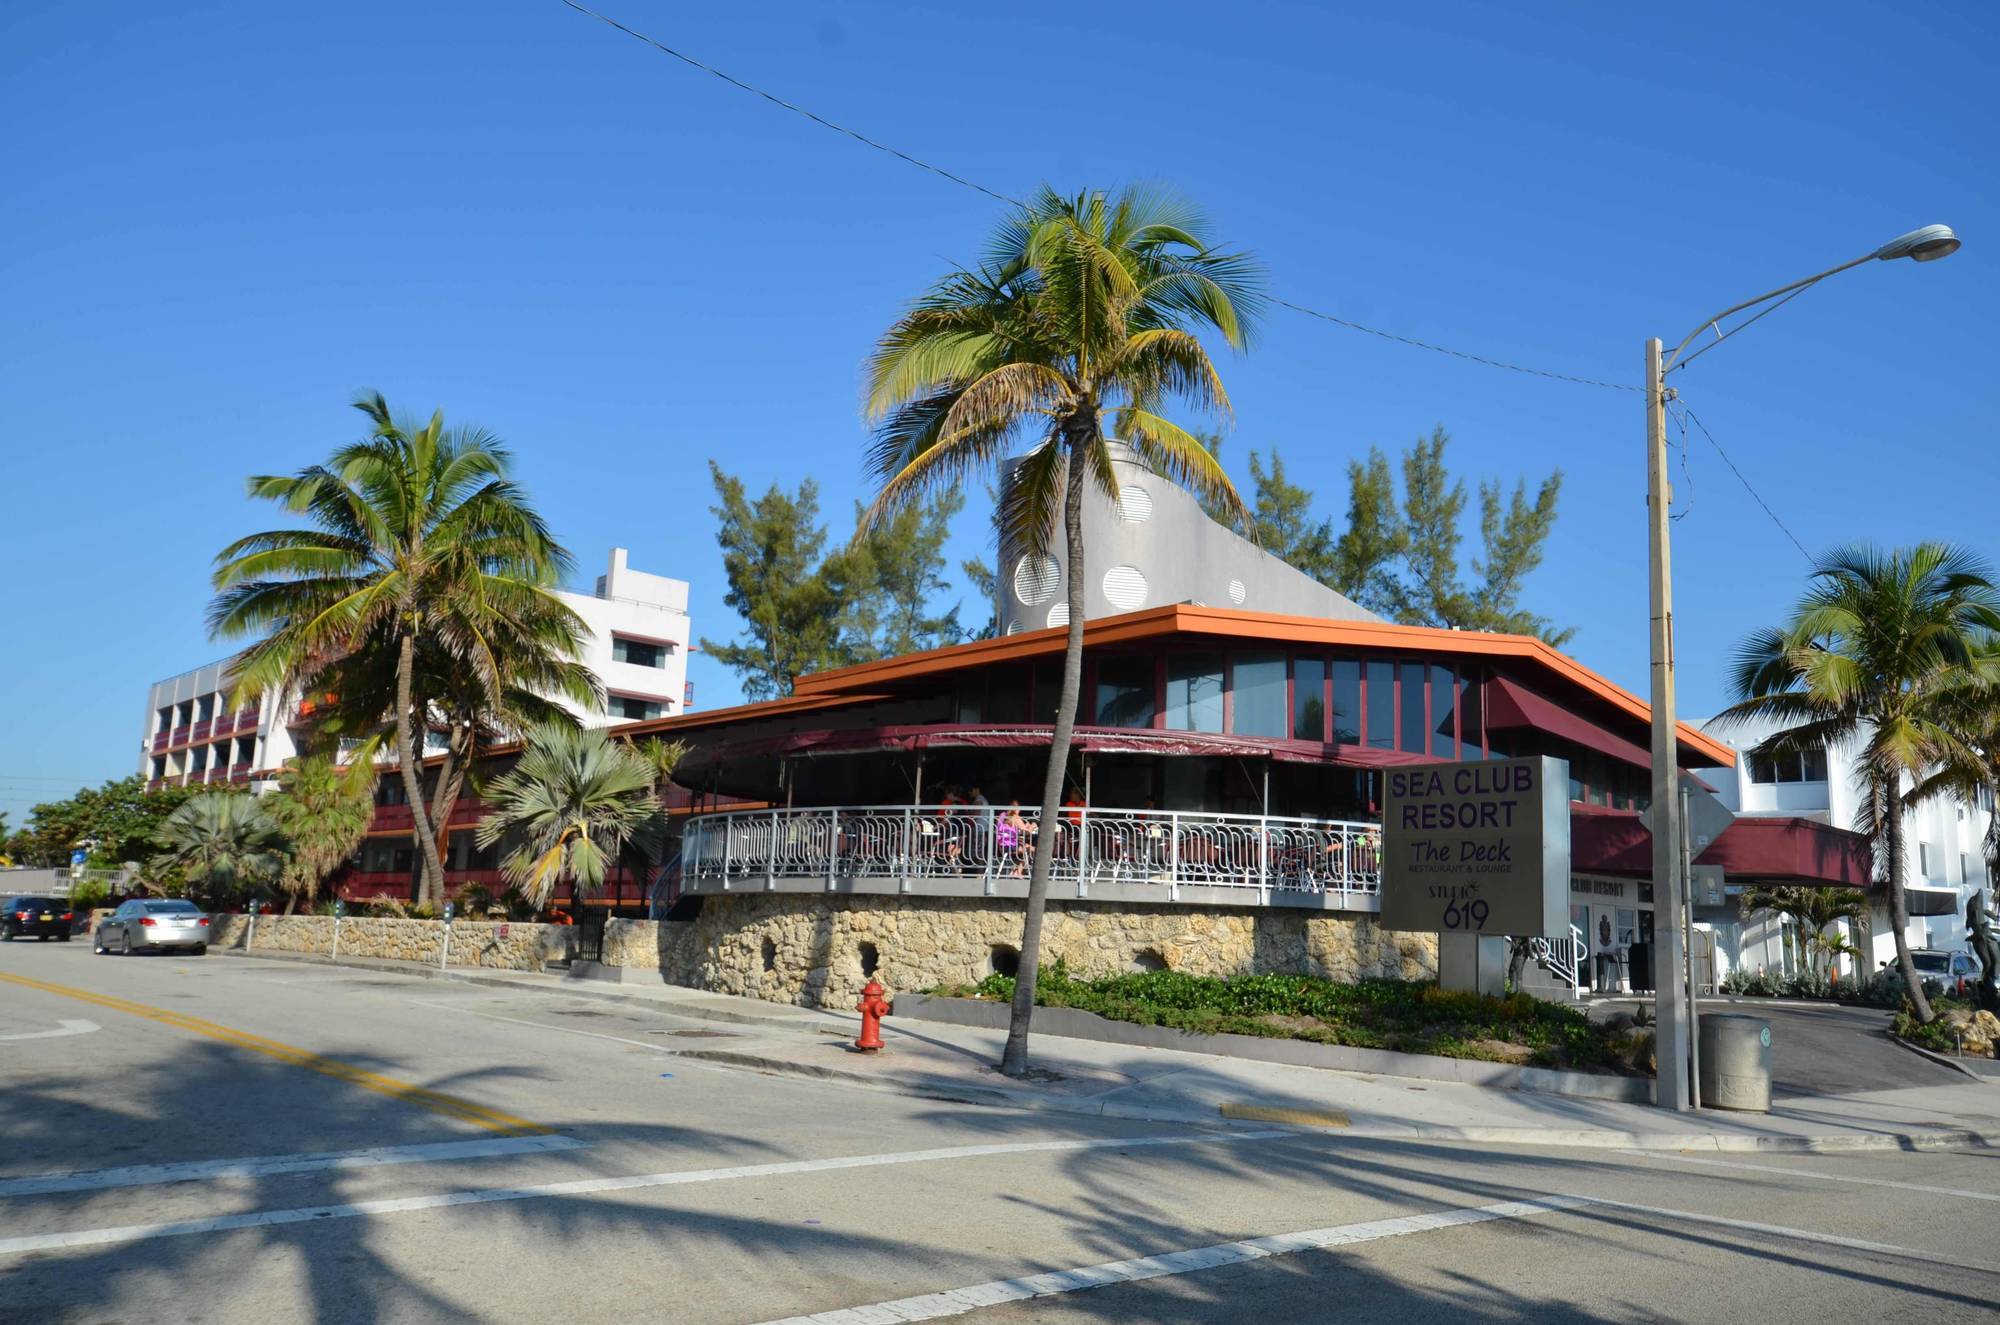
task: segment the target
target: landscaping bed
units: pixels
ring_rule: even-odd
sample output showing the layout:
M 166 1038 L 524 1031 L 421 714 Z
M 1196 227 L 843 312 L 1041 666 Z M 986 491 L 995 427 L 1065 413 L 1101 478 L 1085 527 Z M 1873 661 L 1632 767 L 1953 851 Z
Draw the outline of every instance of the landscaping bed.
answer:
M 1501 997 L 1439 989 L 1434 983 L 1377 979 L 1340 983 L 1308 976 L 1254 975 L 1223 979 L 1160 970 L 1091 980 L 1075 979 L 1058 960 L 1043 971 L 1037 985 L 1037 1006 L 1079 1009 L 1112 1020 L 1167 1027 L 1198 1034 L 1234 1034 L 1565 1070 L 1650 1075 L 1651 1037 L 1628 1029 L 1593 1024 L 1582 1010 L 1520 994 Z M 940 996 L 1011 1002 L 1015 981 L 997 973 L 974 986 L 944 986 L 926 992 Z
M 1909 1004 L 1905 1003 L 1896 1016 L 1893 1029 L 1896 1036 L 1918 1047 L 1943 1055 L 1986 1058 L 2000 1057 L 2000 1020 L 1994 1014 L 1954 1000 L 1938 999 L 1932 1001 L 1937 1018 L 1926 1025 L 1917 1021 Z

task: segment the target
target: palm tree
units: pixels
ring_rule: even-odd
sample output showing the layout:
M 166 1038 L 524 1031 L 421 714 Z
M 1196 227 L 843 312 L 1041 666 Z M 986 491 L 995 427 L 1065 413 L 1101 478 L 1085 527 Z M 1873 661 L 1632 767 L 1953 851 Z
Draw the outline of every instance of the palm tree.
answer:
M 1830 968 L 1833 957 L 1854 950 L 1842 935 L 1829 932 L 1836 923 L 1856 921 L 1867 914 L 1868 906 L 1861 892 L 1842 888 L 1782 885 L 1747 887 L 1739 899 L 1741 913 L 1746 917 L 1763 910 L 1790 918 L 1797 927 L 1809 973 L 1821 969 L 1814 955 L 1824 955 Z
M 595 892 L 628 843 L 646 844 L 658 828 L 659 802 L 654 794 L 655 768 L 637 749 L 612 739 L 603 728 L 578 729 L 561 723 L 535 727 L 515 767 L 485 790 L 490 812 L 477 828 L 477 843 L 488 847 L 515 829 L 522 839 L 500 862 L 505 876 L 535 908 L 546 907 L 560 882 L 571 881 L 582 891 Z
M 481 710 L 495 708 L 510 676 L 507 648 L 528 639 L 559 658 L 575 657 L 585 626 L 552 592 L 571 560 L 508 474 L 510 454 L 491 434 L 476 428 L 446 428 L 440 413 L 421 426 L 397 423 L 378 393 L 355 402 L 373 425 L 372 434 L 293 476 L 253 476 L 248 491 L 308 517 L 311 528 L 274 530 L 239 539 L 218 554 L 209 624 L 218 637 L 268 633 L 237 660 L 232 685 L 241 696 L 281 693 L 361 655 L 394 678 L 388 716 L 422 865 L 424 900 L 435 901 L 443 889 L 442 854 L 424 798 L 419 762 L 434 700 L 419 689 L 421 677 L 446 672 L 474 690 Z
M 1963 739 L 1963 748 L 1948 753 L 1931 775 L 1921 782 L 1910 797 L 1913 802 L 1947 794 L 1971 805 L 1983 795 L 1989 806 L 2000 805 L 2000 635 L 1986 634 L 1976 640 L 1973 666 L 1963 685 L 1953 689 L 1946 702 L 1946 721 Z M 2000 807 L 1989 812 L 1982 846 L 1988 883 L 2000 879 Z
M 2000 595 L 1985 564 L 1962 548 L 1926 543 L 1889 554 L 1861 547 L 1838 551 L 1816 562 L 1810 585 L 1787 625 L 1753 634 L 1739 649 L 1733 680 L 1741 700 L 1719 716 L 1724 723 L 1774 719 L 1786 725 L 1755 747 L 1759 755 L 1786 757 L 1855 739 L 1861 743 L 1859 766 L 1865 785 L 1856 827 L 1871 837 L 1886 877 L 1898 967 L 1920 1022 L 1933 1017 L 1908 949 L 1903 787 L 1941 765 L 1966 761 L 1972 753 L 1948 720 L 1975 667 L 1978 633 L 2000 627 Z
M 301 900 L 310 903 L 316 898 L 321 882 L 351 856 L 365 836 L 374 812 L 375 767 L 373 757 L 376 742 L 368 741 L 342 767 L 323 754 L 291 760 L 279 775 L 280 790 L 263 801 L 264 810 L 291 845 L 292 851 L 277 884 L 288 893 L 287 913 L 294 911 Z
M 877 526 L 925 492 L 956 489 L 976 470 L 995 470 L 1019 443 L 1026 448 L 997 514 L 1002 538 L 1044 556 L 1062 527 L 1066 555 L 1069 619 L 1063 673 L 1041 803 L 1041 824 L 1056 822 L 1080 686 L 1086 583 L 1081 504 L 1089 487 L 1114 500 L 1118 487 L 1109 440 L 1121 440 L 1148 466 L 1242 518 L 1243 504 L 1207 445 L 1159 412 L 1171 397 L 1226 417 L 1230 408 L 1221 380 L 1196 332 L 1209 329 L 1242 350 L 1259 301 L 1254 264 L 1245 256 L 1214 251 L 1198 213 L 1172 197 L 1138 190 L 1064 198 L 1047 189 L 1001 224 L 984 266 L 946 276 L 893 324 L 878 344 L 868 368 L 867 413 L 876 430 L 870 466 L 883 485 L 863 524 Z M 1036 834 L 1014 1003 L 1001 1071 L 1024 1075 L 1054 832 Z
M 550 620 L 537 621 L 529 631 L 508 630 L 505 622 L 489 627 L 488 646 L 498 672 L 497 686 L 489 687 L 477 674 L 455 667 L 448 654 L 431 644 L 420 644 L 416 657 L 414 693 L 425 697 L 422 723 L 437 762 L 428 813 L 437 853 L 444 858 L 452 813 L 483 748 L 505 741 L 518 741 L 537 724 L 554 722 L 578 725 L 575 715 L 551 696 L 567 698 L 587 710 L 601 710 L 605 698 L 601 682 L 586 665 L 561 655 L 567 638 L 563 621 L 571 609 L 551 596 Z M 307 739 L 319 746 L 387 736 L 395 708 L 396 654 L 392 648 L 364 646 L 351 655 L 331 661 L 303 683 L 309 690 L 333 697 L 317 707 L 307 723 Z M 543 608 L 530 605 L 538 617 Z
M 273 883 L 281 874 L 288 860 L 288 845 L 281 830 L 253 795 L 211 791 L 191 798 L 162 821 L 155 842 L 164 849 L 149 862 L 149 871 L 156 877 L 173 873 L 211 899 Z

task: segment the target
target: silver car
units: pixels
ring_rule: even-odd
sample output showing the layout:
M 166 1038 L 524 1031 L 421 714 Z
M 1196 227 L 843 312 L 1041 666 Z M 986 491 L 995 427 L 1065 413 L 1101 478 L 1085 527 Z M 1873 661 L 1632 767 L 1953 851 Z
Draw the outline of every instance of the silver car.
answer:
M 210 931 L 210 916 L 192 903 L 178 899 L 133 899 L 127 901 L 100 922 L 95 935 L 95 951 L 100 954 L 112 953 L 129 954 L 148 950 L 187 949 L 198 955 L 206 952 Z

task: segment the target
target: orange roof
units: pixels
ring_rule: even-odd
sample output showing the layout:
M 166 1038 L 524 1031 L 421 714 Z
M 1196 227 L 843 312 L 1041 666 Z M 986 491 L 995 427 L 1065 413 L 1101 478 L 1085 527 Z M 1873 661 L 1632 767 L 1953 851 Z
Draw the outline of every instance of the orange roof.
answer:
M 760 718 L 834 708 L 890 697 L 878 694 L 837 692 L 832 694 L 802 694 L 727 707 L 617 725 L 612 729 L 621 737 L 640 736 L 689 730 L 751 717 Z
M 1512 658 L 1534 663 L 1646 724 L 1651 722 L 1650 704 L 1533 636 L 1422 627 L 1372 621 L 1347 621 L 1185 605 L 1171 605 L 1087 621 L 1084 630 L 1086 648 L 1151 640 L 1173 635 L 1209 635 L 1301 645 Z M 869 696 L 852 693 L 969 667 L 1060 654 L 1066 645 L 1067 627 L 1056 627 L 868 662 L 798 677 L 792 698 L 696 715 L 716 719 L 784 711 L 773 707 L 816 699 L 856 701 Z M 1736 763 L 1735 750 L 1683 722 L 1677 726 L 1681 743 L 1727 767 Z M 682 724 L 683 718 L 638 725 L 648 731 Z

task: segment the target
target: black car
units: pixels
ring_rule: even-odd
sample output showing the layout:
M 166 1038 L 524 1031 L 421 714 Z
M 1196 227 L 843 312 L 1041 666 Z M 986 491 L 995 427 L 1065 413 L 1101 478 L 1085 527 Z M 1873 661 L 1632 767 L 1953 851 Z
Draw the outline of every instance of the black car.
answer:
M 45 939 L 53 937 L 65 942 L 71 938 L 72 910 L 65 900 L 43 896 L 17 896 L 0 899 L 0 939 L 10 940 L 30 936 Z

